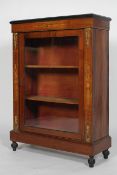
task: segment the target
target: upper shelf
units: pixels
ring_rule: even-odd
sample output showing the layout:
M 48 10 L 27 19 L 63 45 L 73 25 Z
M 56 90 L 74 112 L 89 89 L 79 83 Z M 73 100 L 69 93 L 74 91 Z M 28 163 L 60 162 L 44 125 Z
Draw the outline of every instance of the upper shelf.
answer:
M 56 66 L 44 65 L 26 65 L 25 68 L 27 68 L 31 69 L 29 68 L 34 69 L 78 69 L 78 66 L 58 66 L 54 65 Z
M 37 96 L 28 96 L 30 97 L 26 97 L 26 100 L 36 101 L 45 102 L 57 103 L 66 104 L 74 104 L 78 105 L 78 99 L 76 98 L 77 99 L 67 98 L 59 98 L 51 97 Z

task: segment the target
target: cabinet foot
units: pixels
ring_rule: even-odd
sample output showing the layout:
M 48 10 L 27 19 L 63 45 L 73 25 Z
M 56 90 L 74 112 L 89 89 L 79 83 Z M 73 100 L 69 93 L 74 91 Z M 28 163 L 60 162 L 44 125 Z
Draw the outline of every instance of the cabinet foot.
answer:
M 108 159 L 108 157 L 110 153 L 108 149 L 106 150 L 105 150 L 102 152 L 104 159 Z
M 13 141 L 11 145 L 11 146 L 14 152 L 15 150 L 16 152 L 16 150 L 18 146 L 18 144 L 17 143 Z
M 94 156 L 89 156 L 88 162 L 89 166 L 90 167 L 94 167 L 95 161 Z

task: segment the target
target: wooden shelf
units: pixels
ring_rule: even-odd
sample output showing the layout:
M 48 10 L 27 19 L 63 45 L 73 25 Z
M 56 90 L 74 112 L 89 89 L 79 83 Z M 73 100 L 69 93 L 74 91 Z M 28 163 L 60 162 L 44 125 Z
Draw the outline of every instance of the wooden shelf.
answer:
M 39 117 L 31 118 L 27 119 L 25 125 L 28 126 L 40 128 L 50 129 L 62 131 L 74 132 L 78 132 L 79 130 L 79 121 L 78 116 L 67 117 L 63 116 L 59 117 L 55 115 L 54 116 L 52 115 L 40 115 Z M 64 126 L 63 124 L 64 122 Z
M 56 103 L 69 104 L 78 104 L 78 99 L 64 98 L 59 98 L 51 97 L 37 96 L 28 96 L 30 97 L 26 97 L 26 100 L 36 101 L 47 102 Z
M 34 69 L 78 69 L 78 67 L 76 66 L 56 66 L 42 65 L 44 66 L 40 65 L 26 65 L 25 68 L 27 68 L 31 69 L 29 68 Z

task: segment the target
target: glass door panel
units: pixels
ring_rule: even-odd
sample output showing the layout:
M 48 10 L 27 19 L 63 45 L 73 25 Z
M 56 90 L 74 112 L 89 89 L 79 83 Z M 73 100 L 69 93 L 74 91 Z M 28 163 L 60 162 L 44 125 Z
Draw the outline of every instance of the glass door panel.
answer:
M 24 37 L 24 107 L 24 126 L 29 128 L 44 129 L 56 131 L 60 131 L 74 133 L 79 133 L 80 131 L 79 103 L 79 38 L 78 34 L 71 34 L 67 36 L 63 34 L 59 36 L 59 32 L 57 32 L 57 37 L 52 35 L 44 36 L 44 32 L 42 32 L 44 37 L 40 36 L 36 37 L 31 33 L 30 35 Z

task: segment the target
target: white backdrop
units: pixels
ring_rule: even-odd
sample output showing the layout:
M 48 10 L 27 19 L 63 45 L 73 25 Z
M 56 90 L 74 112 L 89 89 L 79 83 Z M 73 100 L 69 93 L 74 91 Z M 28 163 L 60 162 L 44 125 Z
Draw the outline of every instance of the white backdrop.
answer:
M 117 106 L 116 108 L 117 100 L 117 59 L 116 55 L 117 49 L 117 34 L 116 30 L 117 26 L 117 0 L 52 0 L 0 0 L 0 175 L 4 174 L 7 175 L 22 175 L 51 175 L 57 175 L 61 175 L 68 174 L 66 175 L 86 174 L 99 174 L 99 173 L 108 175 L 117 173 L 117 135 Z M 83 158 L 82 156 L 67 154 L 61 152 L 51 151 L 44 149 L 31 146 L 30 145 L 20 144 L 19 148 L 16 152 L 12 152 L 10 147 L 9 134 L 9 130 L 12 129 L 12 107 L 13 109 L 12 100 L 12 40 L 11 29 L 9 21 L 14 20 L 46 17 L 67 15 L 80 14 L 84 13 L 94 13 L 102 15 L 111 17 L 112 19 L 110 27 L 110 134 L 113 140 L 113 146 L 110 150 L 111 154 L 108 161 L 103 160 L 101 154 L 97 155 L 95 168 L 89 169 L 87 165 L 87 159 Z

